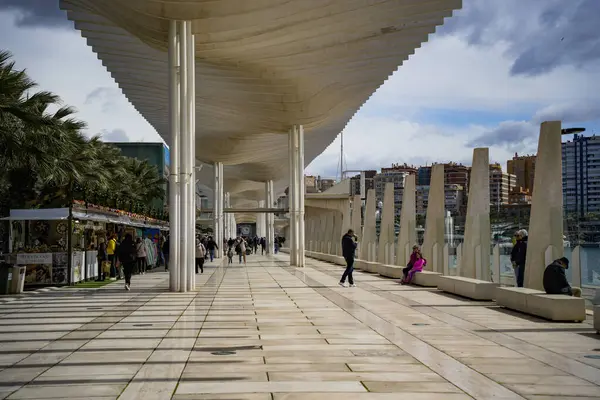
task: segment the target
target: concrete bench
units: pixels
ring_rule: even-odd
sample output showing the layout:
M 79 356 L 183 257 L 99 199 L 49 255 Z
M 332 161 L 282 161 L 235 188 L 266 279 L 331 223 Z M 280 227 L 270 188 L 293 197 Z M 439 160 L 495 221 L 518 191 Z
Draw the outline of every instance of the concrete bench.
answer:
M 374 273 L 378 273 L 379 267 L 379 263 L 362 260 L 356 260 L 355 263 L 355 268 L 359 269 L 366 272 Z
M 594 328 L 600 335 L 600 305 L 595 305 L 593 308 L 594 315 L 593 324 Z
M 545 292 L 533 289 L 514 287 L 497 287 L 495 290 L 495 299 L 497 304 L 502 307 L 521 312 L 527 313 L 527 298 L 529 295 L 542 294 Z
M 495 289 L 498 285 L 497 283 L 464 277 L 454 276 L 440 276 L 438 279 L 438 289 L 450 293 L 475 300 L 490 301 L 495 298 Z
M 438 287 L 438 280 L 441 275 L 440 273 L 429 271 L 423 271 L 415 273 L 411 283 L 419 286 L 428 287 Z
M 398 279 L 402 279 L 403 277 L 403 267 L 390 265 L 380 264 L 377 269 L 378 269 L 378 273 L 382 276 L 390 278 Z
M 525 288 L 503 287 L 498 287 L 496 290 L 496 303 L 500 306 L 535 316 L 541 317 L 553 321 L 575 321 L 580 322 L 585 320 L 585 299 L 563 295 L 550 295 L 538 290 Z

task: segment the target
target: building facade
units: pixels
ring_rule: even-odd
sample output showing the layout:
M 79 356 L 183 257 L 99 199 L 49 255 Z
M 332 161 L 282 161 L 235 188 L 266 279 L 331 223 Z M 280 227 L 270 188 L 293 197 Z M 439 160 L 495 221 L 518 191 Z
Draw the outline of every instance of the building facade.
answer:
M 417 171 L 416 184 L 419 186 L 426 186 L 430 185 L 432 168 L 431 166 L 420 166 Z
M 511 191 L 516 185 L 516 176 L 514 175 L 503 172 L 500 164 L 496 163 L 494 164 L 490 164 L 489 171 L 490 201 L 490 205 L 493 207 L 499 207 L 503 204 L 509 204 L 509 195 Z
M 510 174 L 515 175 L 516 179 L 516 186 L 521 187 L 523 192 L 530 195 L 533 193 L 534 177 L 535 173 L 536 157 L 535 155 L 519 156 L 516 152 L 515 155 L 512 159 L 507 161 L 507 172 Z
M 168 198 L 168 185 L 167 183 L 169 175 L 170 155 L 168 147 L 162 143 L 134 142 L 106 142 L 120 149 L 122 155 L 128 157 L 146 161 L 151 165 L 155 166 L 165 179 L 165 196 L 163 200 L 155 200 L 153 203 L 153 207 L 163 210 L 166 207 Z
M 316 193 L 318 192 L 317 183 L 317 176 L 306 175 L 304 176 L 305 186 L 305 193 Z
M 566 214 L 577 214 L 581 217 L 585 217 L 589 213 L 600 213 L 600 137 L 595 136 L 590 136 L 574 135 L 573 139 L 562 144 L 562 159 L 563 197 L 564 209 Z
M 366 198 L 366 194 L 368 190 L 375 188 L 375 183 L 374 179 L 377 174 L 377 170 L 366 170 L 350 178 L 350 195 L 361 195 L 361 198 Z M 364 188 L 360 189 L 364 184 Z
M 383 201 L 385 188 L 386 183 L 394 183 L 394 212 L 395 216 L 399 216 L 401 211 L 402 205 L 403 189 L 404 191 L 405 180 L 409 173 L 400 170 L 386 169 L 387 171 L 376 175 L 374 179 L 374 183 L 376 195 L 376 201 L 379 202 Z

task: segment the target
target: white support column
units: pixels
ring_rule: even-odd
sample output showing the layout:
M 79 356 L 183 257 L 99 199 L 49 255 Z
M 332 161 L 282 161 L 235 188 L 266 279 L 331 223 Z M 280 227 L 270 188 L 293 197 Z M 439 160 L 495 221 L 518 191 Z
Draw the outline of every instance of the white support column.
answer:
M 191 133 L 190 118 L 190 105 L 188 104 L 190 97 L 188 93 L 190 88 L 188 83 L 189 77 L 188 68 L 189 70 L 188 55 L 189 47 L 188 22 L 184 21 L 179 21 L 180 45 L 180 104 L 181 108 L 180 119 L 180 126 L 181 130 L 179 148 L 181 156 L 180 173 L 181 206 L 179 248 L 179 262 L 180 266 L 179 281 L 179 290 L 185 293 L 188 289 L 188 271 L 190 267 L 190 263 L 188 247 L 189 238 L 190 210 L 190 193 L 189 189 L 190 183 L 190 173 L 191 161 L 189 157 L 189 152 L 186 150 L 189 145 L 189 137 Z
M 297 140 L 297 156 L 296 163 L 297 161 L 298 191 L 297 195 L 298 201 L 297 205 L 298 209 L 298 243 L 297 247 L 298 251 L 297 260 L 297 266 L 301 268 L 305 266 L 305 217 L 305 199 L 304 160 L 304 131 L 302 125 L 298 125 L 296 130 Z
M 169 251 L 170 255 L 169 266 L 169 289 L 174 292 L 179 290 L 179 270 L 180 266 L 179 253 L 179 241 L 180 217 L 179 213 L 180 203 L 180 186 L 179 182 L 180 162 L 179 154 L 180 120 L 180 104 L 179 53 L 179 23 L 176 21 L 170 21 L 169 30 L 169 46 L 168 50 L 169 64 L 169 108 L 170 130 L 170 164 L 169 187 L 169 222 L 170 228 L 169 239 L 170 247 Z
M 188 47 L 187 57 L 188 67 L 187 71 L 188 79 L 187 101 L 189 124 L 188 128 L 189 130 L 186 147 L 184 148 L 187 153 L 188 161 L 188 175 L 189 183 L 187 188 L 188 192 L 189 221 L 188 222 L 188 245 L 187 249 L 188 255 L 188 271 L 187 290 L 192 292 L 195 288 L 195 246 L 196 242 L 195 238 L 196 206 L 195 202 L 196 198 L 195 161 L 195 62 L 195 42 L 191 22 L 187 22 L 186 27 L 187 31 Z
M 274 254 L 274 238 L 275 234 L 274 225 L 274 214 L 270 213 L 264 213 L 265 228 L 265 234 L 267 245 L 267 254 Z M 273 182 L 274 181 L 270 180 L 265 183 L 266 208 L 272 208 L 274 203 Z
M 223 193 L 223 167 L 222 163 L 218 162 L 214 164 L 214 194 L 213 217 L 213 238 L 219 248 L 216 252 L 217 258 L 220 258 L 222 253 L 223 227 Z
M 288 240 L 289 245 L 290 263 L 291 266 L 297 266 L 297 232 L 296 228 L 297 224 L 297 205 L 296 201 L 297 181 L 297 175 L 296 171 L 297 163 L 295 162 L 296 154 L 295 148 L 296 144 L 296 130 L 294 125 L 290 130 L 288 135 L 289 165 L 289 184 L 288 189 L 289 209 L 290 221 L 289 225 L 290 227 L 289 232 L 290 232 Z

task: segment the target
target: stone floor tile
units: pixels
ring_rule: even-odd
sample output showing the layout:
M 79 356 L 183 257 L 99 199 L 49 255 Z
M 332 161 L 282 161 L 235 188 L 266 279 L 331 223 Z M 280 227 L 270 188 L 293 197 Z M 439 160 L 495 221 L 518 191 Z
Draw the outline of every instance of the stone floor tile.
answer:
M 85 385 L 68 385 L 28 386 L 20 389 L 8 397 L 9 400 L 42 399 L 60 399 L 85 398 L 87 399 L 101 397 L 105 397 L 116 398 L 121 392 L 126 384 L 113 385 L 99 384 L 87 384 Z
M 553 385 L 543 384 L 539 385 L 519 384 L 507 384 L 507 386 L 516 392 L 525 395 L 536 395 L 559 396 L 584 396 L 600 398 L 600 387 L 593 385 L 580 386 L 574 385 L 559 385 L 555 384 Z
M 285 392 L 363 392 L 366 390 L 360 382 L 312 382 L 308 386 L 306 382 L 296 381 L 288 382 L 232 382 L 198 383 L 184 382 L 179 385 L 175 394 L 212 393 L 220 394 L 229 393 L 262 393 Z
M 411 392 L 381 393 L 371 393 L 274 393 L 273 400 L 471 400 L 472 398 L 464 394 L 454 393 L 433 393 Z

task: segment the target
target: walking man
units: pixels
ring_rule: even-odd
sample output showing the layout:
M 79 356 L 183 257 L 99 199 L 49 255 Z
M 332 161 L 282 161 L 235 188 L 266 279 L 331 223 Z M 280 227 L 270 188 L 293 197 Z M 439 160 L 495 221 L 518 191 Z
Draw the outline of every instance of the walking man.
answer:
M 353 269 L 355 257 L 355 253 L 357 245 L 357 237 L 351 228 L 342 238 L 341 244 L 342 246 L 342 253 L 347 265 L 343 275 L 339 283 L 340 286 L 345 287 L 345 282 L 347 277 L 350 287 L 355 287 L 352 272 L 353 274 Z

